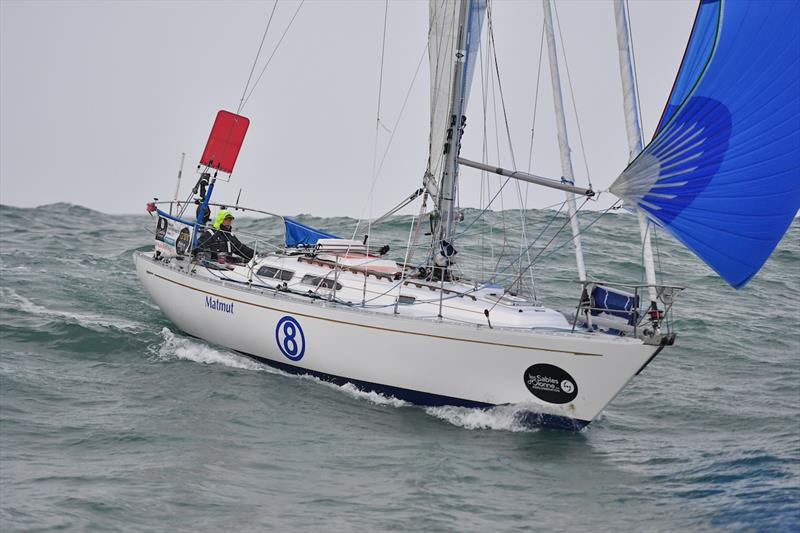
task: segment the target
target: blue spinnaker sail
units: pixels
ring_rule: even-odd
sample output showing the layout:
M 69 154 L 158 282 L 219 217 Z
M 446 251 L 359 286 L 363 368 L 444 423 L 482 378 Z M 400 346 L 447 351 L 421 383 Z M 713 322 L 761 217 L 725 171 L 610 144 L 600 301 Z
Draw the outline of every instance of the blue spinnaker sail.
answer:
M 668 230 L 735 288 L 741 288 L 757 273 L 787 230 L 800 208 L 800 2 L 779 0 L 751 2 L 727 0 L 702 0 L 684 58 L 666 107 L 652 141 L 611 186 L 612 193 L 643 210 L 651 220 Z
M 319 239 L 326 238 L 340 238 L 338 237 L 321 231 L 312 227 L 308 226 L 284 216 L 285 230 L 285 243 L 287 247 L 308 246 L 312 246 L 316 244 Z

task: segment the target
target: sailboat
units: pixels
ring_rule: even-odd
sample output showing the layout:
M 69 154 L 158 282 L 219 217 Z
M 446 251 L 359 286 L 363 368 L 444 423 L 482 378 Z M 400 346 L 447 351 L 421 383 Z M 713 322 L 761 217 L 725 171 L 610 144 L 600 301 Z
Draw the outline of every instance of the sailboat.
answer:
M 232 172 L 250 122 L 242 115 L 220 110 L 200 162 L 199 179 L 188 202 L 152 202 L 147 209 L 158 215 L 153 250 L 133 254 L 139 279 L 163 312 L 180 330 L 294 374 L 305 374 L 427 406 L 459 406 L 484 409 L 513 404 L 522 423 L 578 430 L 590 423 L 676 337 L 669 318 L 675 296 L 682 288 L 657 284 L 649 239 L 654 225 L 673 235 L 735 288 L 742 288 L 760 269 L 796 217 L 800 198 L 800 3 L 702 0 L 680 69 L 653 139 L 645 146 L 638 123 L 625 2 L 614 2 L 631 161 L 610 188 L 639 219 L 646 281 L 619 286 L 590 279 L 583 262 L 575 197 L 592 198 L 596 191 L 574 185 L 561 95 L 550 0 L 543 2 L 563 175 L 555 179 L 505 169 L 460 155 L 461 137 L 468 134 L 464 118 L 487 6 L 485 0 L 430 0 L 429 51 L 431 70 L 431 124 L 428 160 L 421 186 L 412 199 L 421 199 L 423 205 L 410 233 L 415 241 L 426 228 L 431 236 L 419 262 L 414 262 L 411 244 L 401 261 L 389 259 L 387 249 L 364 239 L 342 238 L 262 210 L 250 211 L 281 218 L 286 238 L 272 248 L 260 242 L 251 260 L 235 264 L 224 253 L 208 254 L 198 247 L 199 236 L 209 229 L 207 219 L 215 186 Z M 458 168 L 468 166 L 566 192 L 566 228 L 571 227 L 578 273 L 574 308 L 563 312 L 548 307 L 520 289 L 522 283 L 498 284 L 496 278 L 480 279 L 467 275 L 459 263 Z

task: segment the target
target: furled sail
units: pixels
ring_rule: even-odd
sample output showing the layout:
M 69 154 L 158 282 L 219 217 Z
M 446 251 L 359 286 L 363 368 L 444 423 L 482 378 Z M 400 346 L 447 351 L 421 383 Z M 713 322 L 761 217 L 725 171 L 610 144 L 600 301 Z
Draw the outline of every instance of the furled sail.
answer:
M 652 141 L 611 186 L 610 190 L 629 204 L 643 210 L 651 220 L 668 230 L 735 288 L 742 288 L 760 269 L 791 224 L 800 207 L 800 30 L 800 2 L 776 0 L 741 2 L 729 0 L 702 0 L 680 69 L 667 104 Z
M 462 108 L 466 108 L 473 73 L 479 45 L 482 22 L 486 6 L 486 0 L 430 0 L 429 9 L 430 112 L 431 120 L 428 174 L 437 184 L 440 179 L 444 168 L 445 155 L 444 149 L 451 120 L 450 116 L 457 61 L 464 61 L 464 71 L 461 81 L 463 85 L 463 104 Z M 466 50 L 458 50 L 459 33 L 458 29 L 459 13 L 463 3 L 468 3 L 467 29 L 468 33 Z

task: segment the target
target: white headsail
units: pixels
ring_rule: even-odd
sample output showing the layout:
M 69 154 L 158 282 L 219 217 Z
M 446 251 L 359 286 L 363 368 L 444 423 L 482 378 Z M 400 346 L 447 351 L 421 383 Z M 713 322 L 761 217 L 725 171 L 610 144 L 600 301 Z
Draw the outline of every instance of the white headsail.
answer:
M 436 198 L 444 229 L 444 235 L 449 239 L 452 223 L 453 200 L 456 190 L 457 158 L 463 118 L 469 95 L 473 71 L 479 45 L 482 22 L 486 6 L 486 0 L 430 0 L 429 54 L 431 78 L 431 122 L 429 156 L 426 178 L 427 190 Z

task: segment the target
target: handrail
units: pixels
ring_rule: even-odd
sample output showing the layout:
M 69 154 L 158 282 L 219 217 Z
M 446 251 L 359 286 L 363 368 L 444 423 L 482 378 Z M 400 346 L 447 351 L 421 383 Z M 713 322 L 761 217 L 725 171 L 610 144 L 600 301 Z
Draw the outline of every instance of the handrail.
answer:
M 170 214 L 158 208 L 157 211 L 158 215 L 172 221 L 183 224 L 199 231 L 212 227 L 210 224 L 200 225 L 196 226 L 196 222 L 180 218 Z M 229 206 L 229 204 L 210 202 L 206 205 L 223 208 L 231 208 L 235 210 L 248 211 L 278 218 L 285 222 L 285 216 L 257 209 L 239 206 Z M 277 250 L 281 250 L 281 246 L 272 245 L 266 237 L 253 233 L 237 229 L 236 233 L 240 235 L 247 235 L 251 237 L 255 237 L 254 248 L 257 251 L 259 243 L 262 243 Z M 187 205 L 192 202 L 156 201 L 152 203 L 157 206 L 170 204 L 170 209 L 174 203 Z M 282 242 L 285 242 L 285 224 L 283 230 L 283 237 Z
M 685 289 L 685 287 L 669 285 L 632 283 L 611 283 L 594 280 L 588 281 L 575 281 L 582 285 L 581 294 L 573 321 L 573 331 L 575 330 L 579 316 L 585 313 L 587 325 L 592 326 L 591 321 L 592 311 L 609 312 L 615 312 L 629 316 L 633 330 L 634 337 L 639 338 L 639 330 L 643 325 L 644 321 L 649 318 L 653 328 L 653 333 L 660 333 L 662 326 L 666 326 L 666 331 L 668 335 L 672 334 L 672 327 L 670 318 L 675 294 Z M 591 292 L 587 289 L 592 285 L 613 288 L 633 288 L 633 304 L 630 310 L 624 309 L 611 309 L 592 306 Z M 650 308 L 643 310 L 640 295 L 640 289 L 648 289 L 652 287 L 656 289 L 657 298 L 664 306 L 663 310 Z
M 250 211 L 276 217 L 281 219 L 285 219 L 285 216 L 274 213 L 253 208 L 245 207 L 236 205 L 232 206 L 228 203 L 223 203 L 209 202 L 208 206 L 218 207 L 240 211 Z M 155 201 L 153 205 L 164 205 L 169 204 L 171 205 L 175 203 L 186 205 L 195 203 L 193 202 L 185 202 L 179 201 L 177 202 L 171 201 Z
M 591 299 L 586 297 L 589 293 L 590 287 L 598 285 L 630 291 L 637 305 L 629 310 L 616 310 L 626 316 L 635 318 L 631 325 L 634 336 L 638 337 L 640 329 L 646 319 L 650 318 L 656 330 L 665 325 L 667 333 L 671 332 L 671 310 L 675 294 L 687 288 L 683 286 L 602 280 L 596 279 L 582 281 L 572 278 L 540 277 L 540 282 L 571 282 L 581 284 L 582 288 L 573 323 L 573 331 L 581 314 L 585 314 L 586 324 L 591 326 L 592 312 L 610 310 L 591 305 Z M 469 268 L 469 265 L 458 265 L 460 274 L 467 274 L 459 281 L 470 285 L 474 283 L 474 290 L 458 291 L 425 283 L 424 280 L 407 277 L 402 284 L 428 288 L 432 290 L 441 290 L 443 294 L 474 299 L 477 291 L 485 288 L 487 283 L 491 281 L 491 274 L 480 268 Z M 313 248 L 297 249 L 300 261 L 328 267 L 332 270 L 324 278 L 332 276 L 335 284 L 340 273 L 347 271 L 364 275 L 364 282 L 370 276 L 391 281 L 397 281 L 398 277 L 391 274 L 371 270 L 367 264 L 356 266 L 343 265 L 338 262 L 315 257 Z M 271 241 L 280 237 L 253 233 L 237 229 L 236 234 L 255 238 L 248 243 L 252 245 L 256 254 L 266 246 L 278 252 L 291 253 L 293 249 L 273 245 Z M 652 313 L 647 309 L 642 307 L 642 300 L 639 296 L 651 287 L 655 287 L 658 295 L 658 301 L 665 306 L 663 311 L 656 310 Z M 186 220 L 157 209 L 159 216 L 192 228 L 196 222 Z M 241 210 L 264 214 L 285 220 L 283 216 L 260 210 L 243 207 L 237 207 Z M 478 273 L 490 276 L 489 280 L 477 282 L 467 276 Z M 520 295 L 535 304 L 536 297 L 524 291 Z M 413 269 L 416 265 L 407 265 L 397 261 L 398 269 Z M 505 294 L 509 292 L 507 287 L 503 286 L 500 290 Z M 215 203 L 210 205 L 224 207 L 228 205 Z M 174 202 L 156 202 L 162 205 Z M 204 229 L 210 225 L 198 226 Z

